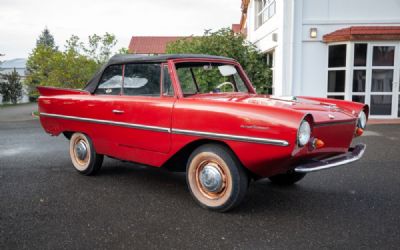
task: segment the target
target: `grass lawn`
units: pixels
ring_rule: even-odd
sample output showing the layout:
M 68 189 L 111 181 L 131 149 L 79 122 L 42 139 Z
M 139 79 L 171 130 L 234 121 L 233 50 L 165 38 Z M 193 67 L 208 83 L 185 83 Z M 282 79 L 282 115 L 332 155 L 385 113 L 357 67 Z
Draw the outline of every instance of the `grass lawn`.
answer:
M 24 103 L 12 104 L 10 103 L 0 104 L 0 108 L 4 108 L 11 107 L 19 106 L 28 105 L 32 103 L 30 102 L 26 103 Z
M 35 111 L 32 113 L 34 117 L 39 117 L 39 113 L 40 115 L 39 111 Z

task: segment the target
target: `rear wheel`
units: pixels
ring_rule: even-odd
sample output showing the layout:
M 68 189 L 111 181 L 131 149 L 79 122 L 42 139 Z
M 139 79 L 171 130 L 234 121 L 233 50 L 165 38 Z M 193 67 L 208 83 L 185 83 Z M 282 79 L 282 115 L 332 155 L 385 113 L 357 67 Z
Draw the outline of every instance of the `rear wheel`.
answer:
M 191 155 L 187 164 L 187 181 L 189 189 L 194 199 L 203 207 L 212 210 L 223 212 L 230 210 L 239 204 L 243 199 L 246 194 L 249 180 L 247 175 L 237 158 L 228 148 L 220 145 L 210 144 L 206 144 L 196 149 Z
M 71 136 L 70 143 L 70 155 L 73 165 L 78 172 L 84 175 L 93 175 L 97 173 L 100 169 L 103 161 L 103 155 L 97 154 L 95 150 L 91 139 L 86 135 L 82 133 L 75 133 Z
M 281 174 L 269 177 L 269 180 L 273 183 L 277 185 L 287 186 L 292 185 L 297 182 L 301 180 L 305 177 L 306 174 L 304 173 L 290 172 L 289 173 Z

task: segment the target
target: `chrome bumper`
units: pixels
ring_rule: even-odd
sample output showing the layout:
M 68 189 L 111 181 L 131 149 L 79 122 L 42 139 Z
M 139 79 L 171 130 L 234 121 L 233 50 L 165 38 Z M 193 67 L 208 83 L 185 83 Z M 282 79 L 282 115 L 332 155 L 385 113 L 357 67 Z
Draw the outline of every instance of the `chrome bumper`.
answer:
M 326 159 L 320 160 L 313 162 L 300 165 L 295 168 L 294 171 L 300 173 L 306 173 L 318 171 L 332 168 L 347 164 L 358 160 L 362 157 L 364 153 L 366 148 L 366 144 L 357 144 L 354 148 L 350 148 L 348 152 L 343 154 L 342 154 L 332 157 Z

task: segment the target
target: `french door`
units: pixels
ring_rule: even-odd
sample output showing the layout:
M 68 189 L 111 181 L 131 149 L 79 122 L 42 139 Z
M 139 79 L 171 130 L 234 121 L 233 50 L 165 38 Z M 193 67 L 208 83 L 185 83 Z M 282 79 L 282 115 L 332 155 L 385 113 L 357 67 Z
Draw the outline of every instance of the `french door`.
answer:
M 400 80 L 400 43 L 382 43 L 378 43 L 358 44 L 354 45 L 355 58 L 354 62 L 352 88 L 352 100 L 357 101 L 364 102 L 370 105 L 370 116 L 373 118 L 395 118 L 400 117 L 400 109 L 399 105 L 400 93 L 400 88 L 399 84 Z M 361 60 L 356 60 L 358 52 L 365 55 L 365 64 L 361 66 L 356 66 L 357 62 L 361 62 Z M 364 49 L 366 53 L 364 54 Z

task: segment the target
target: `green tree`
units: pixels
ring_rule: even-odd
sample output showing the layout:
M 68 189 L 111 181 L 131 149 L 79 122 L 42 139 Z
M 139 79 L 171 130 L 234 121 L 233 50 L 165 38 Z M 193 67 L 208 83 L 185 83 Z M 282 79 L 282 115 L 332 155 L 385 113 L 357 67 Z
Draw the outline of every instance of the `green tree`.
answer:
M 117 54 L 129 54 L 130 53 L 128 48 L 122 47 L 117 51 Z
M 102 36 L 100 36 L 96 34 L 94 34 L 88 37 L 88 44 L 87 46 L 83 46 L 83 50 L 86 54 L 88 56 L 96 61 L 96 63 L 100 64 L 104 64 L 112 55 L 113 54 L 112 50 L 116 44 L 117 42 L 116 36 L 107 32 Z
M 50 73 L 47 78 L 40 84 L 47 86 L 52 86 L 68 88 L 82 88 L 98 69 L 99 65 L 93 60 L 84 55 L 82 55 L 73 50 L 68 50 L 61 53 L 55 54 L 51 61 L 52 69 Z
M 37 96 L 36 86 L 50 86 L 70 88 L 82 88 L 85 84 L 92 76 L 98 68 L 100 66 L 93 60 L 84 55 L 80 54 L 73 48 L 67 50 L 63 52 L 59 51 L 55 51 L 43 46 L 38 46 L 33 52 L 29 58 L 27 63 L 27 67 L 29 70 L 27 77 L 27 83 L 30 88 L 30 92 L 35 96 Z
M 69 51 L 71 50 L 76 52 L 77 53 L 81 53 L 81 51 L 83 47 L 84 46 L 82 42 L 81 42 L 79 37 L 75 35 L 72 35 L 66 42 L 65 48 L 68 52 Z
M 27 84 L 30 97 L 34 99 L 39 95 L 36 89 L 36 86 L 44 85 L 46 84 L 50 74 L 54 67 L 53 60 L 56 56 L 61 54 L 62 52 L 54 50 L 52 48 L 42 45 L 38 45 L 32 52 L 28 58 L 26 66 L 27 70 L 26 84 Z M 53 84 L 49 85 L 53 87 Z
M 22 92 L 23 87 L 21 81 L 20 75 L 18 73 L 14 67 L 14 69 L 11 73 L 1 74 L 1 78 L 6 81 L 1 83 L 0 84 L 0 93 L 3 97 L 3 102 L 11 102 L 15 104 L 21 99 L 23 92 Z
M 167 53 L 179 53 L 206 54 L 230 57 L 236 59 L 243 67 L 259 93 L 268 93 L 272 84 L 272 76 L 270 68 L 269 68 L 265 57 L 256 47 L 256 46 L 246 41 L 244 36 L 239 34 L 234 34 L 230 28 L 224 28 L 217 31 L 206 30 L 203 36 L 199 37 L 191 37 L 179 40 L 168 44 L 167 47 Z
M 77 35 L 72 35 L 66 42 L 64 51 L 55 50 L 53 47 L 40 43 L 37 46 L 30 55 L 27 62 L 27 69 L 28 73 L 26 82 L 29 87 L 30 96 L 34 98 L 38 96 L 36 86 L 50 86 L 70 88 L 82 88 L 98 69 L 101 65 L 107 61 L 112 54 L 112 50 L 117 41 L 114 35 L 107 33 L 103 36 L 99 36 L 95 34 L 89 37 L 89 42 L 86 46 Z
M 82 42 L 78 36 L 72 35 L 66 42 L 66 47 L 65 45 L 66 50 L 73 50 L 90 58 L 100 65 L 105 63 L 113 54 L 113 49 L 117 42 L 115 35 L 106 32 L 103 36 L 101 36 L 94 34 L 88 37 L 88 43 L 86 44 Z M 124 52 L 123 47 L 119 52 Z
M 56 47 L 53 35 L 52 35 L 47 27 L 42 31 L 42 32 L 38 39 L 37 38 L 36 44 L 37 48 L 39 46 L 44 46 L 57 50 L 57 47 Z

